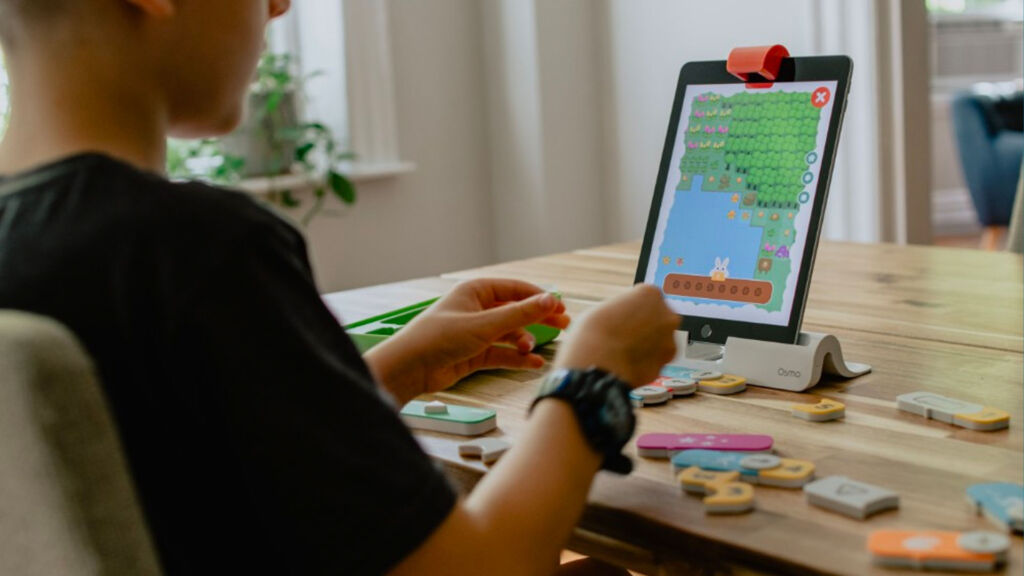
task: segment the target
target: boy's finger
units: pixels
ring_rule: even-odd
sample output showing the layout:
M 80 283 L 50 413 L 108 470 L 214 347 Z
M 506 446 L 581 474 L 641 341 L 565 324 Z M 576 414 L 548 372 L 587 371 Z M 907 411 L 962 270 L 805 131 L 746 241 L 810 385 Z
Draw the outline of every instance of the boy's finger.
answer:
M 544 358 L 536 354 L 521 354 L 517 351 L 509 348 L 495 347 L 491 346 L 480 356 L 479 363 L 479 370 L 495 369 L 515 369 L 530 370 L 542 368 L 545 364 Z
M 503 336 L 497 341 L 514 346 L 521 354 L 529 353 L 536 345 L 536 341 L 535 337 L 524 329 L 517 329 Z
M 545 318 L 538 323 L 562 330 L 567 329 L 572 320 L 569 315 L 556 313 Z
M 496 339 L 502 335 L 520 329 L 549 317 L 560 303 L 554 295 L 543 293 L 522 301 L 487 310 L 475 315 L 475 320 L 477 328 L 484 337 Z
M 556 307 L 552 313 L 552 315 L 561 315 L 565 314 L 566 310 L 566 306 L 560 299 L 556 297 L 557 303 Z
M 480 305 L 486 309 L 505 303 L 516 303 L 540 294 L 544 290 L 533 284 L 517 280 L 507 279 L 479 279 L 469 281 L 459 286 L 459 289 L 470 290 Z
M 561 312 L 556 309 L 556 311 L 547 317 L 533 322 L 533 324 L 538 324 L 547 326 L 561 330 L 564 330 L 568 328 L 571 322 L 571 317 Z
M 562 315 L 566 313 L 566 308 L 564 303 L 558 298 L 558 303 L 555 309 L 552 313 L 552 315 Z M 514 302 L 497 302 L 487 308 L 492 308 L 502 306 L 509 304 L 516 303 Z

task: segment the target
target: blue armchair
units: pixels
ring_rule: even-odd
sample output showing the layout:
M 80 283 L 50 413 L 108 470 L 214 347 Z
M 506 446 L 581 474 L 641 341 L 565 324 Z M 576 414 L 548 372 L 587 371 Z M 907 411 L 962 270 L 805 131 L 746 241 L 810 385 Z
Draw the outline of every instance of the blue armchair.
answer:
M 989 244 L 994 246 L 993 230 L 1009 223 L 1024 155 L 1024 93 L 1018 91 L 1010 94 L 966 93 L 957 96 L 952 104 L 953 121 L 963 172 L 981 225 L 986 228 Z

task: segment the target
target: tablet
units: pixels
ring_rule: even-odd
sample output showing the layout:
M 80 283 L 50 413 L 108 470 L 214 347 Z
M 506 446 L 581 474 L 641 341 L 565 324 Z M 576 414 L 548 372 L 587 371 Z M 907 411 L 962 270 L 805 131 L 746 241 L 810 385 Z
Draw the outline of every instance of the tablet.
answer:
M 852 71 L 852 60 L 841 56 L 784 58 L 777 81 L 769 83 L 755 76 L 747 83 L 727 73 L 725 61 L 688 63 L 682 68 L 635 281 L 659 286 L 669 307 L 682 317 L 681 329 L 689 332 L 691 340 L 723 344 L 729 336 L 793 343 L 798 337 Z

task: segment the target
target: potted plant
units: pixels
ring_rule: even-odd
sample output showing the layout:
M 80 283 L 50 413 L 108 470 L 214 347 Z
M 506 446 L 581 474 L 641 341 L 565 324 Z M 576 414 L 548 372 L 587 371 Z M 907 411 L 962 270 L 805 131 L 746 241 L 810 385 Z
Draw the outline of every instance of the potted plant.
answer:
M 245 119 L 237 129 L 222 139 L 221 146 L 225 155 L 245 159 L 240 174 L 242 178 L 273 176 L 290 173 L 294 162 L 300 136 L 299 132 L 298 93 L 302 79 L 292 75 L 292 60 L 289 54 L 265 54 L 260 60 L 255 81 L 250 88 Z
M 301 122 L 298 107 L 306 82 L 316 75 L 302 76 L 295 74 L 292 55 L 267 53 L 262 56 L 249 93 L 247 118 L 236 130 L 223 138 L 194 141 L 171 141 L 168 150 L 168 173 L 173 178 L 199 178 L 222 184 L 236 184 L 245 179 L 261 177 L 271 178 L 296 173 L 309 175 L 315 202 L 300 220 L 305 227 L 319 211 L 329 191 L 345 204 L 355 203 L 356 191 L 350 180 L 336 169 L 341 161 L 353 159 L 353 155 L 340 149 L 331 130 L 321 122 Z M 268 198 L 288 208 L 298 208 L 301 203 L 289 189 L 272 190 Z

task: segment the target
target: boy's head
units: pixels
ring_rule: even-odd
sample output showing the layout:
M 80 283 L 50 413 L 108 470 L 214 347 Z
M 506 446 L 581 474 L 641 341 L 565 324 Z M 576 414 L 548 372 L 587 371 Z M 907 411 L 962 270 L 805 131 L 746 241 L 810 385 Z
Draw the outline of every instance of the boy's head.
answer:
M 16 99 L 19 81 L 34 84 L 28 77 L 34 74 L 57 75 L 87 74 L 123 94 L 142 94 L 160 104 L 172 135 L 188 138 L 221 134 L 233 129 L 240 120 L 245 95 L 264 44 L 266 26 L 272 19 L 287 12 L 292 0 L 0 0 L 0 44 L 4 51 Z M 88 62 L 88 71 L 73 68 Z

